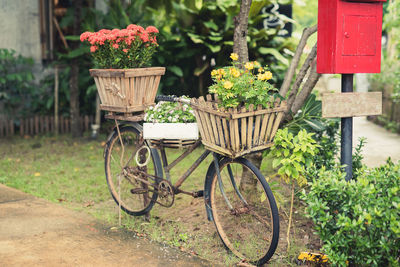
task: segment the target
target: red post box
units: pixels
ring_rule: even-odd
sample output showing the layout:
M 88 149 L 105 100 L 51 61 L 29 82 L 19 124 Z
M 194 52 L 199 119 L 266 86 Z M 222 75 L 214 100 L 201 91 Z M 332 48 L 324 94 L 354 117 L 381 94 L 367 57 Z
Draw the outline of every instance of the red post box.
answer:
M 317 60 L 317 73 L 339 73 L 343 74 L 358 73 L 379 73 L 381 60 L 381 44 L 383 3 L 387 0 L 319 0 L 318 5 L 318 37 Z

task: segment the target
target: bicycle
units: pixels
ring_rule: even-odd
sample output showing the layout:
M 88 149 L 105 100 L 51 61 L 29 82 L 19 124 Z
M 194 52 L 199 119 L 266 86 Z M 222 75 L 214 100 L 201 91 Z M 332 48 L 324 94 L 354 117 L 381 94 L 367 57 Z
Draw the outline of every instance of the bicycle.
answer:
M 266 263 L 273 255 L 277 247 L 279 236 L 279 218 L 277 206 L 272 192 L 267 182 L 259 169 L 248 160 L 242 157 L 232 158 L 206 150 L 197 159 L 175 183 L 171 182 L 170 170 L 202 144 L 200 139 L 186 146 L 185 150 L 174 162 L 168 163 L 166 151 L 168 144 L 165 139 L 154 142 L 142 139 L 142 127 L 139 123 L 143 118 L 142 114 L 126 118 L 111 113 L 105 118 L 114 119 L 116 126 L 108 138 L 104 151 L 106 180 L 113 198 L 122 210 L 128 214 L 134 216 L 148 215 L 155 203 L 165 207 L 172 207 L 176 195 L 181 193 L 197 197 L 204 197 L 208 220 L 214 222 L 217 232 L 225 247 L 241 259 L 253 264 L 260 265 Z M 180 187 L 190 175 L 212 152 L 213 160 L 206 173 L 204 189 L 193 192 L 184 191 Z M 191 104 L 183 98 L 159 96 L 157 100 L 181 102 Z M 253 184 L 245 186 L 240 183 L 244 175 L 249 175 Z M 117 120 L 124 120 L 124 124 L 119 124 Z

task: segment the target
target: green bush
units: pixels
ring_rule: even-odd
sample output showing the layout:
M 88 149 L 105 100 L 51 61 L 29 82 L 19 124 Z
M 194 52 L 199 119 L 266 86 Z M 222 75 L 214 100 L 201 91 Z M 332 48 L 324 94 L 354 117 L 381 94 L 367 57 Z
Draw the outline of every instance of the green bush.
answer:
M 35 98 L 37 95 L 37 86 L 34 85 L 33 66 L 33 60 L 16 54 L 15 50 L 1 49 L 0 50 L 0 113 L 5 114 L 12 117 L 18 115 L 23 115 L 31 113 L 35 108 Z
M 349 182 L 345 181 L 344 174 L 339 171 L 331 171 L 321 170 L 319 178 L 310 183 L 310 192 L 303 191 L 302 197 L 307 203 L 307 214 L 313 221 L 317 232 L 324 244 L 322 249 L 328 256 L 331 263 L 336 266 L 346 266 L 347 262 L 353 266 L 399 266 L 400 240 L 400 163 L 394 165 L 389 159 L 387 163 L 381 167 L 360 172 L 357 181 L 353 180 Z

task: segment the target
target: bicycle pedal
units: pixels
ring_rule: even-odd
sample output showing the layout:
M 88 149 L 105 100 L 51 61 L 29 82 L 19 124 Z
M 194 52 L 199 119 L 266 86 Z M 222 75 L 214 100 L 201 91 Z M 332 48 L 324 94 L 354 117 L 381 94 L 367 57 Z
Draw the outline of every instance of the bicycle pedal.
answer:
M 201 191 L 197 191 L 193 193 L 193 197 L 196 198 L 203 197 L 204 195 L 204 190 L 199 190 Z

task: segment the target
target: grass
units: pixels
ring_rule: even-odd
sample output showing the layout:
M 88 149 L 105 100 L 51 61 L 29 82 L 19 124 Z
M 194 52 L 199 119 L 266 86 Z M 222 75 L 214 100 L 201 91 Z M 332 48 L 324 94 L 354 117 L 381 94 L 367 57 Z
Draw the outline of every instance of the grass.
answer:
M 0 139 L 0 183 L 65 206 L 69 208 L 86 212 L 112 227 L 118 226 L 118 209 L 108 190 L 104 173 L 104 160 L 103 155 L 105 135 L 95 142 L 86 137 L 79 139 L 73 139 L 68 136 L 51 137 L 41 136 L 32 138 L 25 138 L 15 137 L 11 139 Z M 151 213 L 151 217 L 148 222 L 142 217 L 132 217 L 122 213 L 122 223 L 124 228 L 134 231 L 139 236 L 172 246 L 177 247 L 181 250 L 208 260 L 215 264 L 223 262 L 226 266 L 231 266 L 238 262 L 237 258 L 226 252 L 217 234 L 213 223 L 208 221 L 206 216 L 203 199 L 194 199 L 185 195 L 177 195 L 174 204 L 171 208 L 165 208 L 155 205 Z M 299 212 L 294 222 L 305 226 L 295 226 L 296 232 L 294 238 L 300 238 L 299 242 L 294 242 L 290 252 L 286 254 L 285 245 L 285 238 L 281 238 L 279 246 L 275 256 L 271 259 L 272 266 L 289 266 L 293 263 L 292 258 L 300 251 L 305 249 L 305 244 L 300 240 L 304 234 L 311 235 L 312 230 Z M 187 191 L 195 191 L 203 189 L 204 183 L 204 177 L 211 159 L 209 156 L 195 171 L 181 187 Z M 171 171 L 171 176 L 177 178 L 195 161 L 201 150 L 192 154 Z M 282 209 L 286 209 L 288 196 L 282 186 L 276 185 L 275 193 L 281 196 L 280 202 Z M 170 162 L 180 154 L 180 150 L 168 150 L 168 156 Z M 281 212 L 281 237 L 285 234 L 285 215 Z M 266 160 L 261 167 L 267 177 L 270 160 Z

